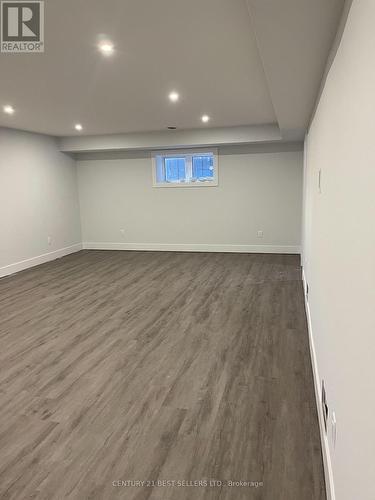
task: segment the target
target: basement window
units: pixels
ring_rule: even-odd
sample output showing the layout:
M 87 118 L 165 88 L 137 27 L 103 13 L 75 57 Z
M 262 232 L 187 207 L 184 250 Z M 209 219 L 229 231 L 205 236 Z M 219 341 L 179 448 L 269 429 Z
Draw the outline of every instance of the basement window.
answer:
M 154 187 L 199 187 L 218 186 L 217 149 L 200 149 L 198 150 L 190 150 L 164 151 L 154 152 L 152 156 L 153 182 Z

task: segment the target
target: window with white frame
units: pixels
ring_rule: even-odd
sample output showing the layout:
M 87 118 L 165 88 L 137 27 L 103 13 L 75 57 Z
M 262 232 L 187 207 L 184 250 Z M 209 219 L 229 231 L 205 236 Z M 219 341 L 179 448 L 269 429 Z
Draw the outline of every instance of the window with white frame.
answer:
M 153 162 L 153 183 L 155 187 L 183 187 L 206 186 L 218 186 L 218 180 L 217 149 L 203 149 L 167 151 L 154 152 L 152 156 Z

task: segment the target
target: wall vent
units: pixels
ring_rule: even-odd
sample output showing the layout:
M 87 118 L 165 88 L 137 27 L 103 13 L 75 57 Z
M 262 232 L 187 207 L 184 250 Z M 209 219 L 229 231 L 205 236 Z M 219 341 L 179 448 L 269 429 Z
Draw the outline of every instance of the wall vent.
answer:
M 321 400 L 322 410 L 324 422 L 325 430 L 327 434 L 327 425 L 329 409 L 328 408 L 326 392 L 325 387 L 324 380 L 322 380 Z

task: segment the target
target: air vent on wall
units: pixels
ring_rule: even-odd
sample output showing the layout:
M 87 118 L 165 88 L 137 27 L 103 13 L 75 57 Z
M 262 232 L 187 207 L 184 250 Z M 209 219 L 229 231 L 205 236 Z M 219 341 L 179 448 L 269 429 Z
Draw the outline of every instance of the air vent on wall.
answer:
M 321 396 L 322 400 L 321 401 L 323 417 L 324 421 L 325 430 L 327 433 L 327 423 L 329 410 L 328 408 L 326 392 L 325 387 L 324 380 L 322 380 L 322 387 Z

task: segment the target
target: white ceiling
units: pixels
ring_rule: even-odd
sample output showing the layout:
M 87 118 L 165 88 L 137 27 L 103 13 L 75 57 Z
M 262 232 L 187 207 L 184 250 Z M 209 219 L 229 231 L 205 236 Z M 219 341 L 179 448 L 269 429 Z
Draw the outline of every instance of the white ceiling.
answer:
M 0 105 L 12 104 L 17 111 L 11 116 L 0 113 L 0 125 L 62 136 L 77 135 L 73 125 L 79 121 L 85 127 L 81 135 L 94 135 L 165 130 L 167 126 L 176 126 L 180 129 L 205 128 L 199 117 L 205 113 L 211 115 L 210 127 L 230 127 L 244 125 L 278 124 L 284 131 L 297 130 L 296 137 L 304 131 L 317 93 L 327 55 L 335 33 L 343 0 L 58 0 L 45 0 L 45 54 L 0 54 Z M 96 46 L 99 36 L 104 34 L 115 43 L 115 55 L 106 58 L 99 53 Z M 166 96 L 170 90 L 177 90 L 181 96 L 180 102 L 172 105 Z
M 260 55 L 267 78 L 268 86 L 279 125 L 284 139 L 294 139 L 303 136 L 310 119 L 319 91 L 321 81 L 330 50 L 333 44 L 345 2 L 345 0 L 247 0 Z
M 17 55 L 1 54 L 1 102 L 12 103 L 18 112 L 12 117 L 1 116 L 1 124 L 58 135 L 74 134 L 73 123 L 82 122 L 85 134 L 106 134 L 122 132 L 159 130 L 171 125 L 181 128 L 201 127 L 200 116 L 207 112 L 212 118 L 210 125 L 219 126 L 272 123 L 276 121 L 255 40 L 244 0 L 46 0 L 45 40 L 46 52 L 42 54 Z M 112 57 L 103 57 L 96 48 L 98 35 L 104 33 L 115 43 L 116 51 Z M 166 97 L 173 88 L 181 94 L 181 102 L 172 105 Z

